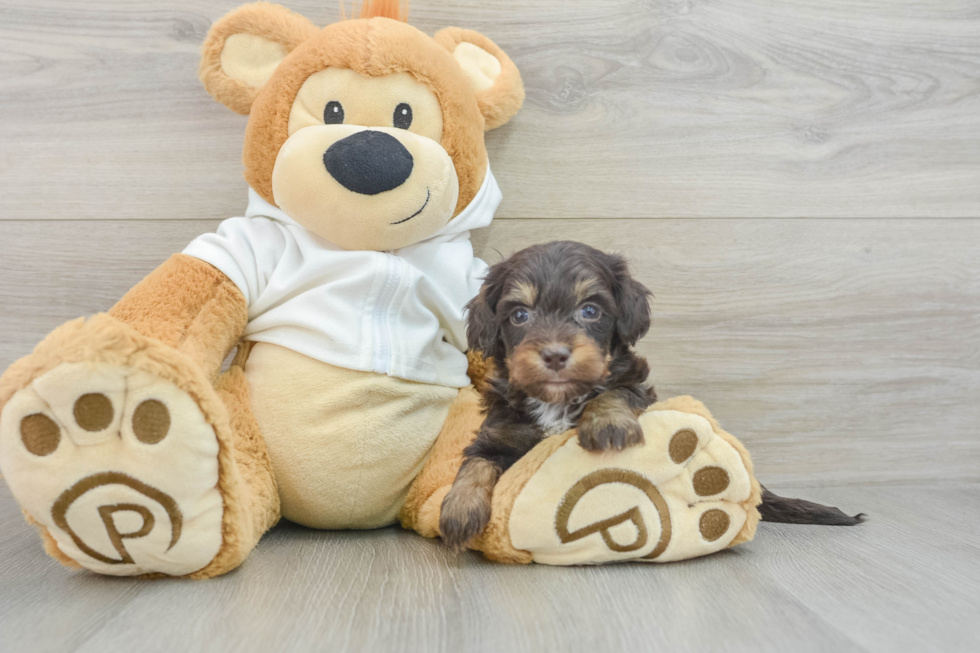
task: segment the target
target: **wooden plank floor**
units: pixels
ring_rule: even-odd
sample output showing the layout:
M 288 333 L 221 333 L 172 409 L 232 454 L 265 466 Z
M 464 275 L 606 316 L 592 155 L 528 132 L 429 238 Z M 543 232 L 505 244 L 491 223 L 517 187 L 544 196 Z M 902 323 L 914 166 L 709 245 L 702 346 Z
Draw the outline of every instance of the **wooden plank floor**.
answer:
M 493 166 L 506 193 L 500 217 L 977 217 L 980 213 L 980 11 L 975 0 L 803 0 L 789 3 L 772 0 L 596 0 L 573 2 L 550 0 L 412 0 L 412 23 L 430 34 L 450 24 L 484 31 L 513 57 L 526 81 L 528 101 L 517 119 L 494 134 L 488 145 Z M 210 99 L 196 79 L 199 46 L 211 22 L 244 0 L 1 0 L 0 5 L 0 143 L 0 194 L 4 199 L 4 218 L 188 219 L 222 217 L 241 200 L 240 151 L 245 121 Z M 337 19 L 338 0 L 288 1 L 288 6 L 322 25 Z
M 980 175 L 980 10 L 974 0 L 799 0 L 601 0 L 559 3 L 554 0 L 412 0 L 412 22 L 428 33 L 450 24 L 482 30 L 509 52 L 523 72 L 529 99 L 513 122 L 488 136 L 491 163 L 506 196 L 496 222 L 473 239 L 486 260 L 561 236 L 624 253 L 656 296 L 654 328 L 641 345 L 661 395 L 695 394 L 750 447 L 761 479 L 775 489 L 871 514 L 871 522 L 852 529 L 763 525 L 755 542 L 708 558 L 670 565 L 562 569 L 498 566 L 397 529 L 327 534 L 284 524 L 269 534 L 239 571 L 207 582 L 136 581 L 69 572 L 47 557 L 0 482 L 0 651 L 590 651 L 976 651 L 980 646 L 980 435 Z M 171 253 L 245 207 L 240 155 L 245 120 L 210 100 L 196 79 L 198 48 L 211 22 L 245 0 L 0 0 L 0 371 L 65 320 L 104 310 Z M 284 2 L 322 25 L 338 14 L 335 0 Z
M 393 527 L 376 531 L 323 533 L 285 524 L 269 533 L 242 568 L 226 576 L 206 581 L 134 581 L 69 571 L 43 555 L 33 528 L 24 523 L 6 488 L 0 491 L 0 649 L 7 651 L 170 651 L 195 652 L 286 651 L 565 652 L 632 651 L 888 651 L 976 651 L 980 641 L 976 618 L 980 611 L 980 483 L 800 488 L 808 497 L 871 513 L 871 520 L 857 528 L 807 527 L 763 524 L 755 542 L 699 560 L 663 565 L 626 564 L 593 568 L 509 567 L 487 562 L 475 554 L 452 555 L 438 543 Z

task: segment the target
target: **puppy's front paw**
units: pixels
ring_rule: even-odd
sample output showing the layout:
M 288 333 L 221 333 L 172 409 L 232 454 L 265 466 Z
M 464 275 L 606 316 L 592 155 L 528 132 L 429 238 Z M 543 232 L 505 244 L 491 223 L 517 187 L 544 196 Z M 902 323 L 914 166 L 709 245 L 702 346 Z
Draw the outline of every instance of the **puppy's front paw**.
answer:
M 643 444 L 644 440 L 643 431 L 637 419 L 632 412 L 623 410 L 607 411 L 596 410 L 591 412 L 587 410 L 580 421 L 578 428 L 578 438 L 581 447 L 589 451 L 598 452 L 614 449 L 621 450 L 628 447 Z
M 490 520 L 491 508 L 490 502 L 480 494 L 461 488 L 453 487 L 442 502 L 440 521 L 440 533 L 444 542 L 451 550 L 460 551 L 466 543 L 481 533 L 486 527 Z

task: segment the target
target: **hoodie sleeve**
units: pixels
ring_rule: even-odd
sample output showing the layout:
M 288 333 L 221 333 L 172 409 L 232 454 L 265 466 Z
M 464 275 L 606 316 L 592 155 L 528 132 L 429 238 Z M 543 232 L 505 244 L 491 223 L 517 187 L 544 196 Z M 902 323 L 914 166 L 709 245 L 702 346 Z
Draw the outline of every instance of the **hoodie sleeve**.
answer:
M 183 254 L 202 260 L 212 265 L 232 280 L 244 295 L 250 308 L 258 300 L 284 253 L 287 245 L 283 228 L 273 221 L 266 218 L 242 218 L 229 219 L 221 223 L 216 232 L 199 236 L 186 247 Z

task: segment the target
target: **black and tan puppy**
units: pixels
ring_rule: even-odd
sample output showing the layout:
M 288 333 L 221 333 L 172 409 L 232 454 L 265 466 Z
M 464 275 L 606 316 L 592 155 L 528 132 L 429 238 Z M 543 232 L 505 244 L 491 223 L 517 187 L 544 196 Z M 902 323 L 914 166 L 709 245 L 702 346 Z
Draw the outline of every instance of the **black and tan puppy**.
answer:
M 577 426 L 580 446 L 594 452 L 643 444 L 643 434 L 636 417 L 656 400 L 653 388 L 647 385 L 648 363 L 631 350 L 650 327 L 649 290 L 631 277 L 624 259 L 579 243 L 563 241 L 530 247 L 491 268 L 479 295 L 469 305 L 467 333 L 470 348 L 493 360 L 491 376 L 483 391 L 484 422 L 473 443 L 464 450 L 464 461 L 442 505 L 440 530 L 445 543 L 456 550 L 482 531 L 490 519 L 492 492 L 501 474 L 544 438 Z M 850 516 L 835 508 L 800 499 L 780 497 L 764 488 L 763 503 L 759 506 L 763 521 L 803 524 L 854 525 L 864 520 L 864 514 Z
M 580 446 L 594 452 L 643 444 L 643 432 L 636 418 L 656 400 L 653 388 L 647 385 L 648 362 L 630 349 L 650 328 L 649 290 L 630 276 L 625 259 L 579 243 L 563 241 L 527 248 L 491 268 L 479 295 L 470 303 L 467 330 L 469 346 L 493 360 L 493 371 L 482 396 L 486 418 L 474 442 L 464 451 L 464 461 L 442 506 L 440 529 L 445 543 L 457 549 L 482 531 L 489 521 L 492 491 L 500 475 L 544 438 L 577 426 Z

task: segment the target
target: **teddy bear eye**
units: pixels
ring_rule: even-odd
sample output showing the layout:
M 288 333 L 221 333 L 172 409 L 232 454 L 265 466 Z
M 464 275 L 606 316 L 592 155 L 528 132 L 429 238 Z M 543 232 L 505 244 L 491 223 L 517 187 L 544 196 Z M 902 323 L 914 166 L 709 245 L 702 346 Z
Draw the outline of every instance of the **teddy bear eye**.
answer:
M 341 124 L 344 120 L 344 110 L 340 102 L 334 101 L 329 101 L 324 110 L 324 124 Z
M 393 126 L 400 129 L 407 129 L 411 126 L 413 119 L 412 109 L 410 105 L 406 103 L 400 103 L 395 109 L 393 116 Z

